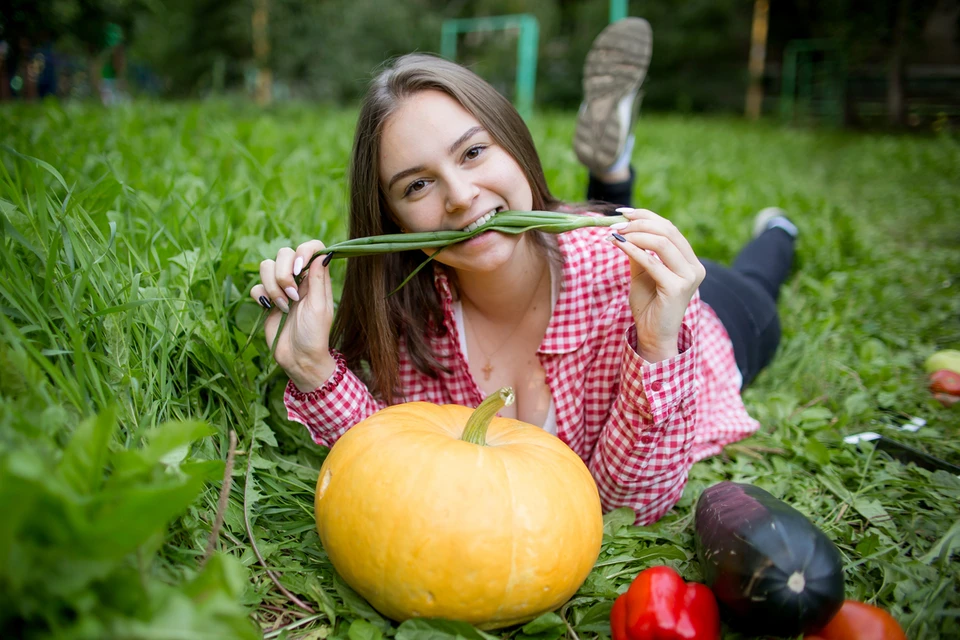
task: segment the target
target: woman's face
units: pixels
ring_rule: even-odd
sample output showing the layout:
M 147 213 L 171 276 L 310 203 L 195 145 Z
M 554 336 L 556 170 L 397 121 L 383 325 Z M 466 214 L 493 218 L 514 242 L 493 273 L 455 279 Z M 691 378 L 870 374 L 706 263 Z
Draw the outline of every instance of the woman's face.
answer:
M 518 164 L 459 102 L 443 92 L 428 89 L 408 97 L 388 119 L 383 129 L 380 150 L 380 183 L 397 222 L 408 232 L 443 230 L 461 230 L 485 220 L 492 212 L 508 210 L 529 211 L 532 207 L 532 191 L 524 173 Z M 501 266 L 512 254 L 521 237 L 494 232 L 486 232 L 467 241 L 448 247 L 437 257 L 438 261 L 458 269 L 485 271 Z

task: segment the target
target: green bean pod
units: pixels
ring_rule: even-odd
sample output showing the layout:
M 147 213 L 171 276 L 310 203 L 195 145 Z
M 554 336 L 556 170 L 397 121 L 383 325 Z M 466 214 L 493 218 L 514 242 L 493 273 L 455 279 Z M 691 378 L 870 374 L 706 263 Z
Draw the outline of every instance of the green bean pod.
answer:
M 507 234 L 516 235 L 535 230 L 556 234 L 580 228 L 595 226 L 609 226 L 627 220 L 622 216 L 589 216 L 577 214 L 545 211 L 505 211 L 494 215 L 488 222 L 471 231 L 442 230 L 438 231 L 380 235 L 349 239 L 326 247 L 312 256 L 306 268 L 318 257 L 323 256 L 324 266 L 333 258 L 346 258 L 434 248 L 439 250 L 424 260 L 390 295 L 400 289 L 431 261 L 435 255 L 445 247 L 474 237 L 488 231 L 496 231 Z M 270 352 L 275 352 L 276 346 L 286 321 L 286 314 L 282 315 Z
M 380 235 L 349 239 L 326 247 L 315 254 L 311 260 L 319 256 L 332 254 L 334 258 L 346 258 L 443 247 L 467 240 L 488 231 L 496 231 L 513 235 L 524 233 L 531 230 L 538 230 L 555 234 L 590 226 L 607 226 L 627 220 L 621 216 L 601 217 L 556 212 L 540 211 L 521 212 L 506 211 L 497 214 L 485 224 L 471 231 L 442 230 L 438 231 Z

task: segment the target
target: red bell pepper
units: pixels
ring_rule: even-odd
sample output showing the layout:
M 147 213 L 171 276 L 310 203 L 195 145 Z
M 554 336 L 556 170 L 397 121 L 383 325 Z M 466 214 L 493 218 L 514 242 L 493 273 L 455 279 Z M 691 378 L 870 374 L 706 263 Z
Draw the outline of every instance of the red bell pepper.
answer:
M 617 598 L 611 611 L 612 640 L 720 640 L 720 623 L 718 606 L 711 590 L 704 584 L 684 582 L 681 576 L 669 567 L 661 566 L 646 569 L 636 577 L 626 592 Z

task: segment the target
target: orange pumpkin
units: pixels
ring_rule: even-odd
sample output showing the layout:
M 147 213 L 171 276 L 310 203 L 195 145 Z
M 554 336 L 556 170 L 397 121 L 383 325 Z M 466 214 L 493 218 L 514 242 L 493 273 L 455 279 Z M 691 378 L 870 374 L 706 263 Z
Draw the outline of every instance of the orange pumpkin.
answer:
M 602 538 L 602 513 L 596 484 L 582 460 L 560 440 L 537 427 L 515 420 L 494 417 L 497 411 L 514 399 L 512 390 L 504 389 L 486 399 L 475 411 L 463 406 L 414 402 L 387 407 L 351 428 L 332 448 L 319 473 L 315 504 L 318 532 L 328 556 L 343 579 L 388 618 L 435 617 L 467 621 L 485 630 L 524 622 L 562 605 L 578 590 L 597 560 Z

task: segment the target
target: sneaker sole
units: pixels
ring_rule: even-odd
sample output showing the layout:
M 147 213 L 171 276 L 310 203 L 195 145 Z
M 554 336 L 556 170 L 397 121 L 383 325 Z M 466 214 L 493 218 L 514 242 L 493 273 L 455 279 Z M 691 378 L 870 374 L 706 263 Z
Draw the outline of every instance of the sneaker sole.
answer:
M 789 219 L 786 211 L 778 207 L 767 207 L 758 212 L 754 218 L 752 234 L 752 238 L 757 238 L 767 229 L 770 221 L 774 218 L 780 216 Z
M 629 128 L 632 123 L 621 124 L 617 109 L 618 104 L 625 96 L 638 91 L 645 78 L 652 54 L 652 31 L 648 21 L 637 17 L 628 17 L 609 25 L 597 36 L 586 58 L 583 76 L 584 107 L 578 115 L 574 144 L 575 153 L 584 165 L 601 170 L 614 164 L 622 147 L 624 126 Z

